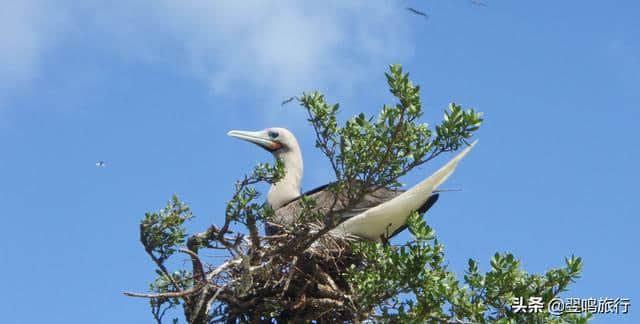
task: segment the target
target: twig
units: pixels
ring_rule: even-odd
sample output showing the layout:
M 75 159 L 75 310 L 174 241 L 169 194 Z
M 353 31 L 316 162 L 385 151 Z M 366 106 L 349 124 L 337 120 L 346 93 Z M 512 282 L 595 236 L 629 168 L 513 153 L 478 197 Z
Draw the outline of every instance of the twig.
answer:
M 188 254 L 191 256 L 192 261 L 192 265 L 194 273 L 194 278 L 198 282 L 203 282 L 205 279 L 204 274 L 204 270 L 203 265 L 198 255 L 194 252 L 188 249 L 182 248 L 178 250 L 183 253 Z
M 153 253 L 153 249 L 147 244 L 147 240 L 146 227 L 144 223 L 140 223 L 140 240 L 143 245 L 146 252 L 158 267 L 163 274 L 169 280 L 176 290 L 180 291 L 182 288 L 174 279 L 169 273 L 164 265 L 164 261 L 157 258 Z
M 124 295 L 132 297 L 151 298 L 171 298 L 182 297 L 190 295 L 196 293 L 201 289 L 202 289 L 204 285 L 198 285 L 191 288 L 184 290 L 175 292 L 153 293 L 145 293 L 127 292 L 123 292 Z
M 294 275 L 297 268 L 298 258 L 298 256 L 294 256 L 292 260 L 290 269 L 288 270 L 290 271 L 286 281 L 283 290 L 282 288 L 281 297 L 285 295 L 289 288 L 293 275 Z
M 295 99 L 296 99 L 300 100 L 295 96 L 294 96 L 292 97 L 291 97 L 283 101 L 282 100 L 281 106 L 283 106 L 289 103 Z
M 251 209 L 248 208 L 246 212 L 246 227 L 248 228 L 251 241 L 252 245 L 253 250 L 259 250 L 260 248 L 260 240 L 258 232 L 256 225 L 256 218 Z
M 212 280 L 214 277 L 223 271 L 230 266 L 240 264 L 242 261 L 242 259 L 232 259 L 234 260 L 227 261 L 225 262 L 209 273 L 208 273 L 206 277 L 208 281 Z

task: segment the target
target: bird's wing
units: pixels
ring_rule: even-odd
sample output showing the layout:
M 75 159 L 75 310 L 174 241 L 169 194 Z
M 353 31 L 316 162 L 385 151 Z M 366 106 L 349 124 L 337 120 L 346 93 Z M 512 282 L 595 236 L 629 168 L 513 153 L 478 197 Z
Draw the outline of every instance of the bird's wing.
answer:
M 411 212 L 420 209 L 430 197 L 432 192 L 441 184 L 453 173 L 459 162 L 470 150 L 477 142 L 476 140 L 437 171 L 429 177 L 413 187 L 394 198 L 367 210 L 366 211 L 347 220 L 330 232 L 335 235 L 354 235 L 371 240 L 378 241 L 387 233 L 397 233 L 396 231 L 407 223 L 406 221 Z
M 333 210 L 337 211 L 341 221 L 362 213 L 363 212 L 384 202 L 394 198 L 404 192 L 404 190 L 382 188 L 366 195 L 356 204 L 348 210 L 344 209 L 344 199 L 340 196 L 336 198 L 336 194 L 329 190 L 329 184 L 327 184 L 302 194 L 312 199 L 315 203 L 315 207 L 312 211 L 318 211 L 325 214 L 331 210 L 334 203 Z M 280 224 L 291 224 L 295 219 L 301 215 L 303 208 L 300 196 L 275 211 L 275 215 L 274 222 Z

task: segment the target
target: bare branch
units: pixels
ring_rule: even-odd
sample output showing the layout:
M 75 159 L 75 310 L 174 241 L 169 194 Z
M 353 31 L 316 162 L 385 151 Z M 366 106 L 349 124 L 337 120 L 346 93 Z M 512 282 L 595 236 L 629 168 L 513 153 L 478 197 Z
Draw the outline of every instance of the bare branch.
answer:
M 198 285 L 191 288 L 184 290 L 176 292 L 152 293 L 145 293 L 127 292 L 123 292 L 124 295 L 132 297 L 151 298 L 170 298 L 183 297 L 191 295 L 198 292 L 199 290 L 203 288 L 203 285 Z
M 190 255 L 192 260 L 194 276 L 193 276 L 196 281 L 196 282 L 201 283 L 205 280 L 204 274 L 204 270 L 203 265 L 198 255 L 194 252 L 188 249 L 182 248 L 179 251 L 186 254 Z

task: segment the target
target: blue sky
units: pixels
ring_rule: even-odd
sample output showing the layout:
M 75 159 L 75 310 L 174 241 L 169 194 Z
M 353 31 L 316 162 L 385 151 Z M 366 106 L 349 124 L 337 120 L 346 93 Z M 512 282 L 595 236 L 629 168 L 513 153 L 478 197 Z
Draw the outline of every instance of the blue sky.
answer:
M 288 0 L 269 5 L 259 1 L 156 1 L 152 7 L 140 0 L 118 3 L 24 0 L 0 4 L 0 203 L 3 207 L 3 234 L 0 239 L 0 272 L 5 292 L 0 298 L 1 312 L 6 323 L 78 323 L 151 322 L 146 301 L 122 296 L 123 290 L 144 291 L 155 273 L 138 240 L 138 223 L 146 211 L 159 210 L 174 192 L 189 204 L 197 217 L 188 229 L 195 232 L 220 221 L 234 181 L 250 170 L 255 163 L 272 159 L 264 151 L 226 136 L 227 130 L 281 126 L 293 130 L 302 146 L 305 162 L 304 190 L 332 181 L 327 162 L 316 150 L 302 110 L 294 105 L 280 107 L 281 100 L 305 91 L 320 89 L 331 102 L 341 102 L 341 120 L 363 111 L 370 116 L 392 100 L 383 74 L 389 64 L 400 62 L 422 88 L 426 123 L 435 124 L 450 101 L 485 112 L 485 123 L 477 135 L 480 142 L 443 187 L 464 189 L 443 195 L 427 218 L 445 246 L 449 267 L 461 275 L 469 257 L 476 259 L 485 271 L 494 252 L 512 251 L 532 273 L 563 265 L 563 257 L 573 254 L 584 257 L 584 274 L 565 297 L 631 297 L 631 314 L 598 317 L 596 323 L 631 323 L 639 320 L 635 310 L 640 288 L 637 276 L 640 221 L 636 212 L 639 152 L 636 127 L 640 117 L 640 38 L 639 5 L 634 1 L 489 1 L 486 9 L 464 0 L 323 2 L 322 6 Z M 445 162 L 446 156 L 402 179 L 411 186 Z M 429 20 L 408 13 L 407 5 L 429 13 Z M 106 168 L 96 168 L 95 161 L 106 160 Z

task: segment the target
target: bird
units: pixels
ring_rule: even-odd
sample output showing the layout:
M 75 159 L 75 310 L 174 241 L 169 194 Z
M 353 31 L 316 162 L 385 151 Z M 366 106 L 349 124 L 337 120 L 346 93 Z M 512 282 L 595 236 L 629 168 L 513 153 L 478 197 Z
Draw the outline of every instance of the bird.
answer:
M 105 162 L 101 160 L 99 161 L 98 161 L 95 163 L 96 167 L 101 168 L 107 167 L 106 166 L 106 162 Z
M 425 13 L 423 12 L 418 10 L 411 7 L 407 7 L 406 9 L 411 12 L 417 15 L 423 16 L 426 20 L 427 19 L 430 17 Z
M 349 235 L 374 241 L 380 241 L 393 237 L 406 228 L 406 220 L 413 210 L 423 214 L 436 203 L 439 196 L 433 192 L 453 171 L 459 162 L 475 143 L 469 146 L 434 174 L 409 190 L 381 188 L 367 194 L 351 208 L 345 209 L 341 199 L 336 199 L 336 194 L 329 190 L 330 184 L 326 184 L 302 194 L 300 189 L 303 172 L 303 159 L 299 144 L 292 132 L 282 127 L 273 127 L 258 131 L 231 130 L 226 135 L 255 144 L 273 154 L 274 158 L 283 161 L 285 172 L 283 179 L 271 185 L 265 202 L 276 212 L 272 222 L 281 225 L 292 224 L 304 208 L 300 197 L 307 196 L 316 202 L 315 210 L 325 213 L 331 210 L 337 211 L 339 225 L 330 232 L 336 235 Z M 278 232 L 278 226 L 273 226 L 267 222 L 264 227 L 268 236 Z

